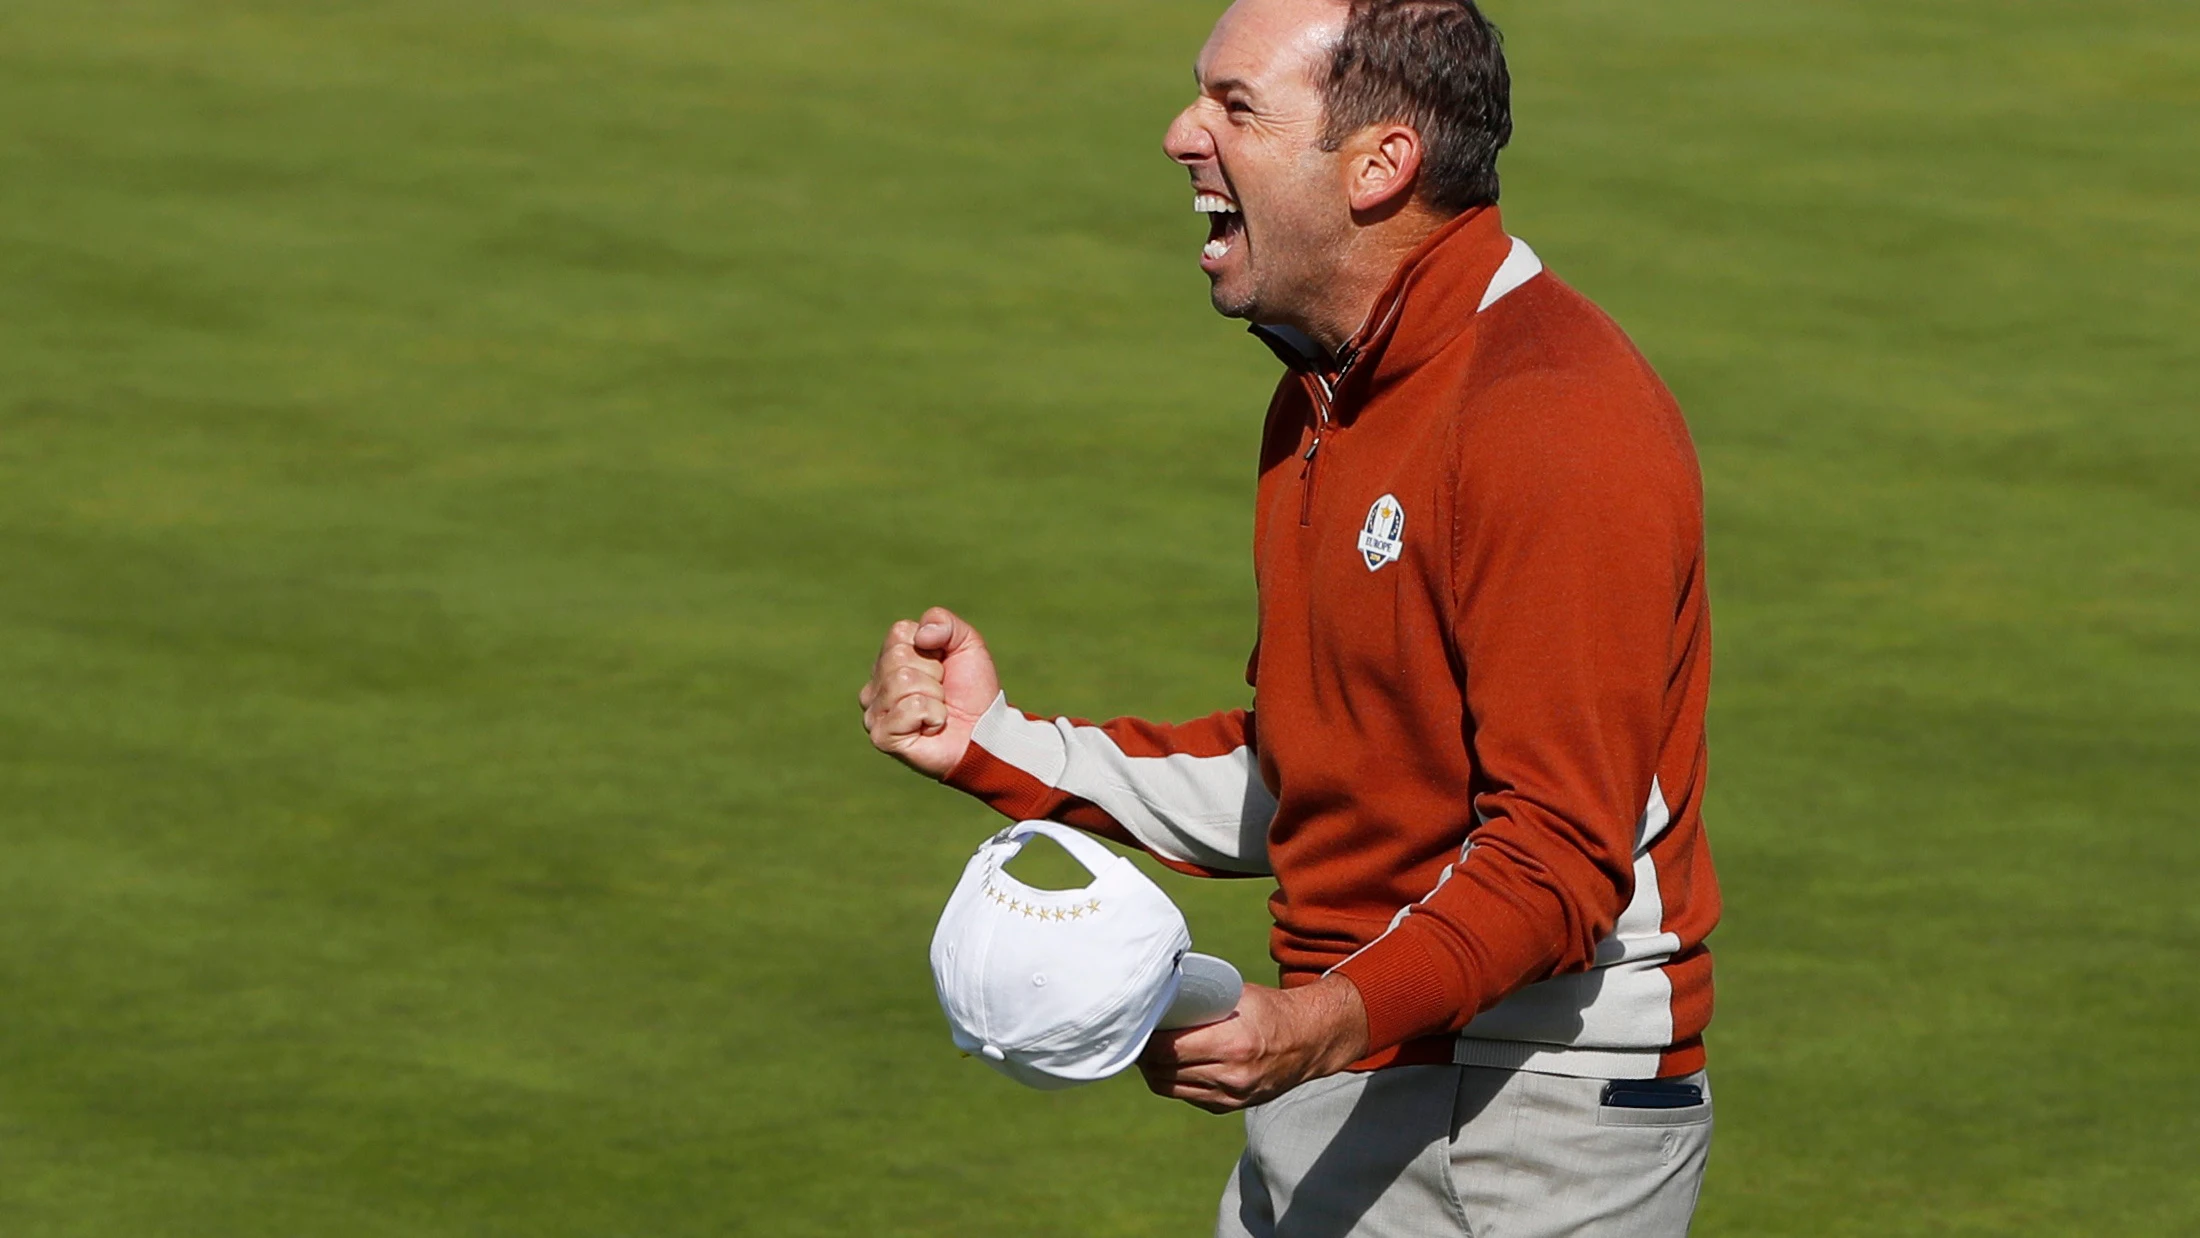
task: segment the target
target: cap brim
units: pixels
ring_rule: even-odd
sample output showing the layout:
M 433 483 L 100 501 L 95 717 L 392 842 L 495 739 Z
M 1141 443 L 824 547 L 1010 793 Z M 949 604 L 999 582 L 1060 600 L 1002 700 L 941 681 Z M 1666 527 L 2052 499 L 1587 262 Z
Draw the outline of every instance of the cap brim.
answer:
M 1128 1068 L 1137 1058 L 1154 1032 L 1163 1027 L 1162 1018 L 1177 1005 L 1187 978 L 1180 961 L 1179 968 L 1166 977 L 1173 994 L 1165 1004 L 1149 1007 L 1139 1027 L 1123 1041 L 1119 1052 L 1110 1058 L 1079 1063 L 1072 1073 L 1062 1073 L 1004 1055 L 998 1059 L 984 1052 L 982 1047 L 958 1028 L 952 1029 L 957 1045 L 992 1069 L 1029 1087 L 1042 1090 L 1059 1090 L 1109 1077 Z M 1205 960 L 1201 973 L 1219 985 L 1220 978 L 1211 965 L 1219 964 L 1240 987 L 1234 968 L 1222 960 L 1198 956 Z
M 1179 965 L 1180 981 L 1177 995 L 1156 1026 L 1160 1030 L 1170 1030 L 1198 1026 L 1219 1021 L 1234 1012 L 1243 988 L 1243 980 L 1237 969 L 1228 960 L 1195 952 L 1185 954 Z

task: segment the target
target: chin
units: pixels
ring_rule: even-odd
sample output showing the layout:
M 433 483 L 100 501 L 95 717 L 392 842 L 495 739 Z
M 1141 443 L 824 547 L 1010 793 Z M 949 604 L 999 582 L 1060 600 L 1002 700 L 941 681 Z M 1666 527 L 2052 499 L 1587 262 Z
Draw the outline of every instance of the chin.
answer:
M 1211 304 L 1217 313 L 1228 318 L 1252 320 L 1257 308 L 1256 299 L 1246 291 L 1230 287 L 1227 281 L 1218 281 L 1211 286 L 1210 293 Z

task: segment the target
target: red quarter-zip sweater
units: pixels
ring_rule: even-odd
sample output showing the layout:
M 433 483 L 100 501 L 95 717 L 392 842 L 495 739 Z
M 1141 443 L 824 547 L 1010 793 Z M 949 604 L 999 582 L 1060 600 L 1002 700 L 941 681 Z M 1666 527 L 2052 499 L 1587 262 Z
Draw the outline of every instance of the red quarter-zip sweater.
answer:
M 1678 406 L 1611 319 L 1549 273 L 1489 208 L 1453 219 L 1404 261 L 1360 332 L 1331 363 L 1293 333 L 1258 329 L 1290 368 L 1271 402 L 1261 453 L 1255 538 L 1260 630 L 1248 673 L 1255 704 L 1182 724 L 1038 717 L 995 701 L 949 781 L 1012 817 L 1066 820 L 1200 875 L 1274 875 L 1272 952 L 1287 988 L 1336 970 L 1354 981 L 1367 1008 L 1373 1053 L 1359 1068 L 1438 1060 L 1618 1079 L 1698 1070 L 1713 991 L 1706 940 L 1720 903 L 1701 819 L 1710 652 L 1699 469 Z

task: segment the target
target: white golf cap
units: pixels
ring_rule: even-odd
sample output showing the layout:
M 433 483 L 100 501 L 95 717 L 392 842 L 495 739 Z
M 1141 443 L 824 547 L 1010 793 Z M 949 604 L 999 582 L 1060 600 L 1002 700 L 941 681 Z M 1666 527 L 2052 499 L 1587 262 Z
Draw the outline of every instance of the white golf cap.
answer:
M 936 929 L 929 953 L 939 999 L 956 1045 L 1012 1078 L 1034 1088 L 1059 1089 L 1108 1077 L 1132 1065 L 1155 1028 L 1190 1026 L 1219 1019 L 1234 1009 L 1242 985 L 1237 971 L 1224 960 L 1191 953 L 1189 931 L 1180 910 L 1135 865 L 1073 829 L 1050 822 L 1026 821 L 995 834 L 970 859 Z M 1007 874 L 1002 867 L 1040 833 L 1054 840 L 1091 873 L 1090 885 L 1068 890 L 1038 890 Z

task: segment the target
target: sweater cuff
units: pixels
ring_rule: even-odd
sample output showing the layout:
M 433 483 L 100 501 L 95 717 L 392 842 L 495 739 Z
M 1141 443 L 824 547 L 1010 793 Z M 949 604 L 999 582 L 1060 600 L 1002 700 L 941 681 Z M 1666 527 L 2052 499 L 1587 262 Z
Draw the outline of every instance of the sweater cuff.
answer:
M 1376 1054 L 1418 1037 L 1451 1032 L 1464 1023 L 1464 1016 L 1475 1009 L 1477 986 L 1471 976 L 1459 973 L 1445 952 L 1434 950 L 1421 939 L 1426 927 L 1409 914 L 1397 927 L 1332 969 L 1350 980 L 1358 990 L 1368 1018 L 1369 1054 Z
M 971 795 L 1001 814 L 1017 821 L 1047 819 L 1060 805 L 1063 796 L 1050 785 L 1018 765 L 1002 759 L 984 745 L 990 723 L 996 732 L 1008 723 L 1010 713 L 1018 723 L 1025 720 L 1006 705 L 1005 698 L 998 698 L 983 718 L 961 760 L 942 779 L 943 784 Z

